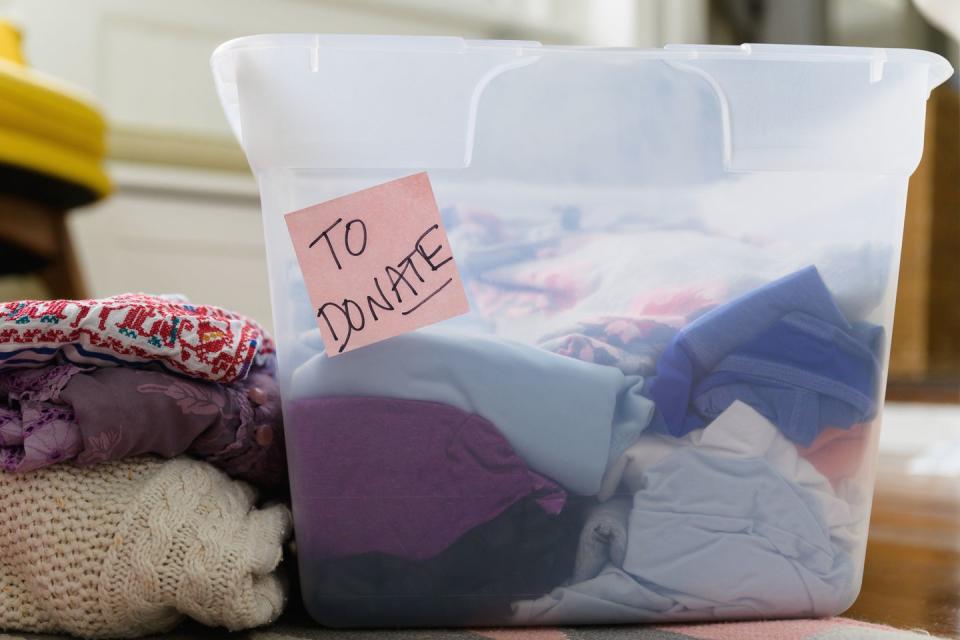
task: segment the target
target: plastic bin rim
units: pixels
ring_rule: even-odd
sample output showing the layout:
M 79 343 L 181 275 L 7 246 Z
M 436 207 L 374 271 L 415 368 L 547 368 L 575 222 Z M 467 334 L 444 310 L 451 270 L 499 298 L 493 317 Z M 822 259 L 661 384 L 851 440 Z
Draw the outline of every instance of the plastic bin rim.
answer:
M 501 40 L 472 40 L 451 36 L 403 36 L 291 33 L 242 36 L 223 43 L 212 54 L 212 62 L 236 50 L 292 48 L 306 48 L 344 51 L 446 53 L 455 53 L 512 50 L 516 56 L 539 56 L 558 53 L 574 53 L 578 55 L 615 54 L 640 59 L 672 61 L 686 61 L 699 59 L 801 62 L 835 62 L 870 63 L 902 62 L 930 65 L 930 88 L 937 86 L 952 75 L 953 69 L 949 62 L 940 55 L 924 50 L 911 49 L 765 44 L 715 45 L 681 44 L 655 48 L 601 47 L 573 45 L 544 45 L 535 41 Z

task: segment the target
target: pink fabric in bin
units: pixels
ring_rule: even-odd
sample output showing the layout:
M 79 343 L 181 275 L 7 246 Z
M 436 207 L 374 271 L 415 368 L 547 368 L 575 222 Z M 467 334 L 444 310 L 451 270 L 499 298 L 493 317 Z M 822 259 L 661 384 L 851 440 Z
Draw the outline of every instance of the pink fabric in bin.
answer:
M 806 459 L 834 484 L 844 479 L 854 477 L 860 468 L 867 442 L 869 424 L 856 424 L 847 430 L 831 427 L 824 429 L 809 447 L 798 447 L 799 454 Z

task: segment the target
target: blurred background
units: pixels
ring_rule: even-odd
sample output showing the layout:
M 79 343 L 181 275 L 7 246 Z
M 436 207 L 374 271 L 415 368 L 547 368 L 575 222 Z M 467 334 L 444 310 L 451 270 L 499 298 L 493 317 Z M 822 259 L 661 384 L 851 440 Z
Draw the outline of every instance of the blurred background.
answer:
M 790 43 L 919 48 L 942 54 L 959 66 L 960 0 L 386 0 L 166 0 L 157 3 L 122 0 L 0 0 L 0 298 L 99 297 L 130 291 L 175 292 L 252 315 L 269 327 L 271 322 L 257 189 L 215 97 L 208 61 L 215 46 L 233 37 L 260 32 L 305 32 L 444 35 L 606 46 L 659 47 L 669 43 Z M 960 84 L 956 75 L 929 100 L 924 158 L 911 183 L 887 399 L 907 404 L 888 404 L 881 447 L 881 463 L 863 596 L 852 611 L 863 618 L 960 634 L 960 269 Z

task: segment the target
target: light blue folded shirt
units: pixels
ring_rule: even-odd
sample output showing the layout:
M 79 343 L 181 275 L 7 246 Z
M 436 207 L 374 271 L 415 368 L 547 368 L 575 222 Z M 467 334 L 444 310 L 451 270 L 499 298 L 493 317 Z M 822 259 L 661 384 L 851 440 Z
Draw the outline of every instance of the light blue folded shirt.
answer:
M 848 552 L 834 546 L 823 512 L 814 495 L 784 478 L 764 459 L 739 459 L 719 456 L 691 448 L 678 451 L 646 473 L 647 489 L 636 494 L 629 522 L 629 548 L 623 570 L 644 582 L 656 584 L 661 592 L 670 593 L 686 609 L 722 610 L 725 615 L 820 615 L 840 612 L 846 594 L 854 594 L 854 565 Z
M 293 372 L 291 400 L 314 397 L 341 396 L 374 396 L 440 402 L 483 417 L 493 423 L 530 467 L 576 493 L 593 496 L 598 491 L 609 461 L 618 458 L 650 423 L 654 404 L 640 393 L 644 380 L 638 376 L 624 376 L 618 369 L 567 358 L 531 346 L 494 337 L 429 328 L 398 336 L 331 358 L 320 352 Z M 316 337 L 307 335 L 304 340 L 316 346 Z
M 870 499 L 851 484 L 837 493 L 829 483 L 770 422 L 742 402 L 736 402 L 708 426 L 681 439 L 645 433 L 631 448 L 632 463 L 622 470 L 624 487 L 633 492 L 633 505 L 628 519 L 627 550 L 622 567 L 609 565 L 595 578 L 557 589 L 539 599 L 514 604 L 517 622 L 549 624 L 580 622 L 649 622 L 698 618 L 734 618 L 835 615 L 849 606 L 857 592 L 857 560 L 866 536 L 866 514 Z

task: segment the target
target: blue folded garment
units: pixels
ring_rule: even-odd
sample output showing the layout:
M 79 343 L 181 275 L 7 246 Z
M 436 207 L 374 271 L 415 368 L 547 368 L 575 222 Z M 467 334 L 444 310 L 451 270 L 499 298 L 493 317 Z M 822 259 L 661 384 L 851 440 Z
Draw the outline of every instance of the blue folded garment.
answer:
M 815 267 L 808 267 L 749 293 L 707 313 L 680 330 L 657 364 L 657 375 L 647 383 L 646 391 L 656 404 L 655 428 L 679 437 L 704 426 L 737 400 L 743 401 L 774 422 L 790 440 L 808 447 L 824 427 L 846 428 L 872 418 L 876 412 L 879 366 L 875 353 L 882 329 L 871 326 L 852 326 L 840 312 Z

